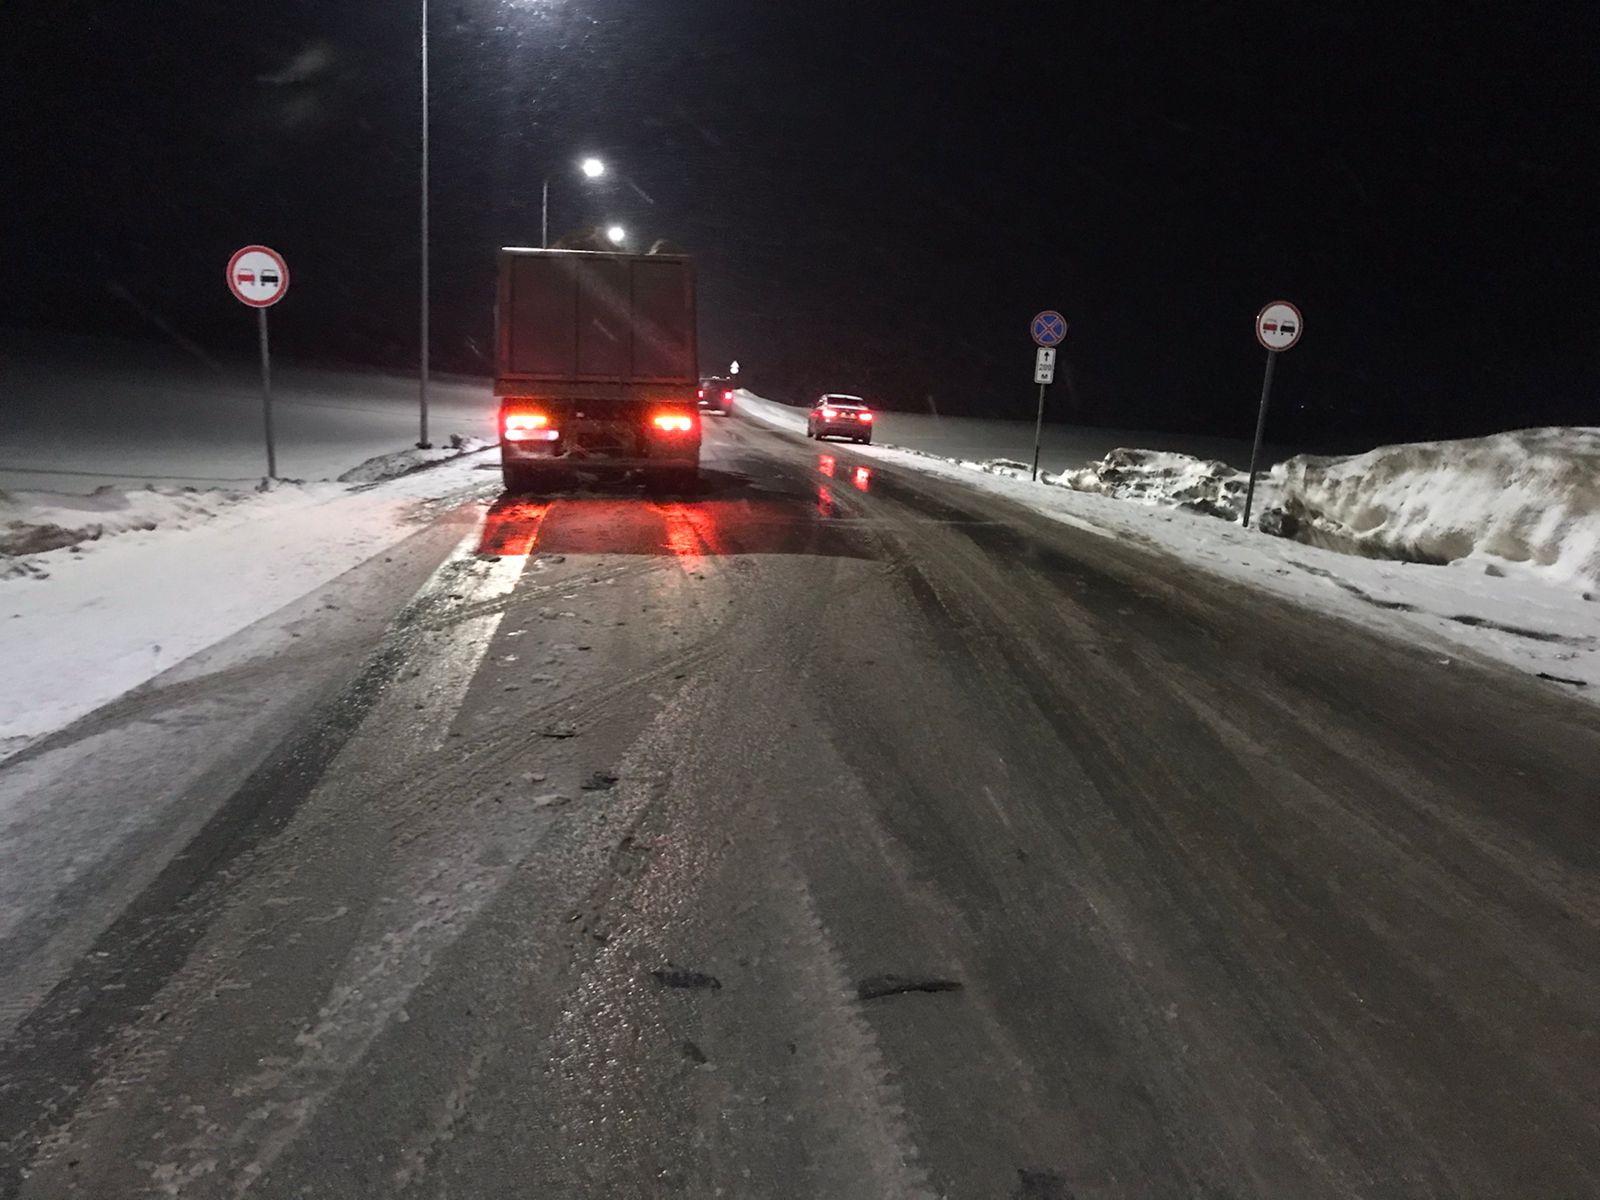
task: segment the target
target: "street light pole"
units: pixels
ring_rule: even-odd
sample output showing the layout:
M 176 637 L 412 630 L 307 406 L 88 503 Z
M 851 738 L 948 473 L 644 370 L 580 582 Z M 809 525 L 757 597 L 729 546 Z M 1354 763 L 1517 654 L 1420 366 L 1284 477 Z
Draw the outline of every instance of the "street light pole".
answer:
M 429 73 L 428 0 L 421 0 L 421 144 L 420 167 L 420 349 L 419 404 L 420 422 L 418 448 L 430 448 L 428 432 L 428 391 L 430 367 L 429 200 Z

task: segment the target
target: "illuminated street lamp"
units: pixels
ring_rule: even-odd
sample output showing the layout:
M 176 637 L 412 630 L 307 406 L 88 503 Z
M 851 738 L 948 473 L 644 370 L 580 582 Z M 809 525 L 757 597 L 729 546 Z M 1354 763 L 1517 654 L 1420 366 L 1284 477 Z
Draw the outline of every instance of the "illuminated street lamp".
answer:
M 626 231 L 621 225 L 611 225 L 606 230 L 606 235 L 609 241 L 615 245 L 620 245 L 626 240 Z
M 593 180 L 601 178 L 606 173 L 606 167 L 603 161 L 597 157 L 587 156 L 580 162 L 580 171 L 586 179 Z M 543 180 L 542 191 L 541 218 L 541 247 L 548 248 L 548 208 L 550 180 L 548 176 Z

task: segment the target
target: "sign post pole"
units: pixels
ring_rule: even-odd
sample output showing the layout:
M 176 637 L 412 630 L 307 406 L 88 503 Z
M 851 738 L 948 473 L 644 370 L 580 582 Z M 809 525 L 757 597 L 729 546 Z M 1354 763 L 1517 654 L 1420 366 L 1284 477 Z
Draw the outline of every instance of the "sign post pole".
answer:
M 420 183 L 420 219 L 419 354 L 419 435 L 417 447 L 421 449 L 431 448 L 428 431 L 430 356 L 430 222 L 429 189 L 430 170 L 429 141 L 429 51 L 428 0 L 421 0 L 421 78 Z
M 1275 362 L 1278 354 L 1296 345 L 1303 332 L 1303 318 L 1297 307 L 1286 301 L 1275 301 L 1265 306 L 1256 316 L 1255 331 L 1258 342 L 1268 353 L 1250 464 L 1249 478 L 1242 518 L 1242 527 L 1249 528 L 1259 461 L 1262 448 Z
M 1045 408 L 1046 384 L 1041 382 L 1039 388 L 1032 470 L 1032 480 L 1037 482 L 1042 434 L 1042 419 Z
M 1279 351 L 1268 350 L 1259 410 L 1252 451 L 1249 479 L 1245 501 L 1242 524 L 1246 529 L 1249 525 L 1259 459 L 1262 447 L 1274 366 Z
M 1042 434 L 1042 426 L 1047 386 L 1053 382 L 1057 348 L 1064 340 L 1069 326 L 1060 313 L 1053 310 L 1046 310 L 1036 314 L 1030 325 L 1030 333 L 1037 347 L 1035 363 L 1034 381 L 1039 387 L 1032 471 L 1032 479 L 1037 482 Z
M 275 445 L 273 429 L 270 361 L 267 307 L 257 308 L 258 316 L 262 382 L 263 414 L 267 459 L 267 474 L 269 479 L 276 479 Z
M 258 338 L 261 363 L 263 419 L 267 459 L 267 479 L 276 479 L 275 441 L 273 427 L 269 340 L 267 310 L 283 298 L 289 285 L 289 271 L 283 256 L 266 246 L 251 244 L 240 249 L 230 258 L 226 272 L 227 285 L 233 296 L 243 304 L 258 312 Z

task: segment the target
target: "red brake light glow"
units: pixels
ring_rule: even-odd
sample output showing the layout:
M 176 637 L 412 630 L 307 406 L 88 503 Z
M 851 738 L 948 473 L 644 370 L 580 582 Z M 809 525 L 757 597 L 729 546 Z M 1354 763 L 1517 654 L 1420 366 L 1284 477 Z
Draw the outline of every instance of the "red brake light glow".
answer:
M 858 414 L 858 419 L 863 422 L 871 422 L 873 419 L 873 414 L 869 412 L 864 411 Z
M 659 431 L 669 433 L 690 433 L 695 425 L 692 417 L 686 414 L 678 413 L 658 413 L 652 417 L 652 426 Z
M 730 401 L 734 398 L 733 390 L 725 390 L 723 394 L 723 399 Z
M 554 440 L 558 436 L 557 431 L 551 428 L 551 419 L 547 414 L 532 412 L 509 412 L 503 415 L 502 424 L 505 440 L 510 441 L 543 440 Z
M 706 389 L 700 388 L 698 391 L 698 398 L 703 399 L 706 395 Z
M 821 410 L 822 417 L 827 420 L 832 420 L 835 416 L 835 410 L 829 407 L 823 407 Z

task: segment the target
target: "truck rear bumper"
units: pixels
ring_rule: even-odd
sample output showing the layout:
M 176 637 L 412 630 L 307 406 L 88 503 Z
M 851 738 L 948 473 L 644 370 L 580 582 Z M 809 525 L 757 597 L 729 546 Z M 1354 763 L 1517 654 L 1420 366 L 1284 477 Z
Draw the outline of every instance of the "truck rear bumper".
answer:
M 518 464 L 537 464 L 574 469 L 640 469 L 689 467 L 698 464 L 700 443 L 696 440 L 691 443 L 656 448 L 646 453 L 614 451 L 564 451 L 558 443 L 501 443 L 502 462 Z
M 502 460 L 507 463 L 575 468 L 691 468 L 698 463 L 701 444 L 700 418 L 691 403 L 673 402 L 677 397 L 642 402 L 602 397 L 563 399 L 535 397 L 508 397 L 501 400 Z

